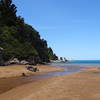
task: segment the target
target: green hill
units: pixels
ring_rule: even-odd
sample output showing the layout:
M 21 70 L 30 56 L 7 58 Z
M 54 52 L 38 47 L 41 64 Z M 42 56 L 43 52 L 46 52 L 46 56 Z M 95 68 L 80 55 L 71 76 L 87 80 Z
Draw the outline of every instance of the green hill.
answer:
M 54 60 L 58 58 L 53 52 L 51 48 L 48 48 L 47 41 L 43 39 L 42 40 L 38 31 L 37 31 L 31 26 L 25 23 L 23 18 L 19 16 L 16 15 L 17 9 L 16 11 L 16 7 L 12 2 L 12 0 L 0 0 L 0 65 L 1 65 L 10 60 L 14 58 L 16 58 L 20 60 L 25 60 L 29 62 L 30 64 L 34 64 L 46 62 L 49 62 L 51 59 Z

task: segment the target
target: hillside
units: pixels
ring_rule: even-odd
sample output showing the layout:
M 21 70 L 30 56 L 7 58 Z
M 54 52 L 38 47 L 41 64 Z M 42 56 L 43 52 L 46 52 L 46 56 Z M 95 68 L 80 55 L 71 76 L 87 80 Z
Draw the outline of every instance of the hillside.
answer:
M 37 31 L 31 26 L 25 23 L 24 18 L 21 17 L 16 15 L 17 10 L 15 4 L 12 3 L 12 0 L 0 0 L 0 65 L 4 65 L 8 63 L 11 60 L 15 58 L 17 58 L 19 61 L 24 60 L 28 62 L 30 63 L 28 64 L 35 64 L 39 63 L 48 62 L 51 60 L 54 60 L 59 58 L 54 54 L 54 53 L 52 49 L 48 47 L 47 41 L 43 39 L 42 40 L 38 31 Z

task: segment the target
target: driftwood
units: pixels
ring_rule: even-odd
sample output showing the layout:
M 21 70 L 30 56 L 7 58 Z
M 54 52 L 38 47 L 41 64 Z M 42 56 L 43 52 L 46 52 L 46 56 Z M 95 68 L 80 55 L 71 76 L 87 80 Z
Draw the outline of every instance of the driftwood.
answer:
M 29 65 L 30 66 L 26 66 L 27 70 L 34 72 L 39 71 L 39 69 L 37 68 L 35 68 Z

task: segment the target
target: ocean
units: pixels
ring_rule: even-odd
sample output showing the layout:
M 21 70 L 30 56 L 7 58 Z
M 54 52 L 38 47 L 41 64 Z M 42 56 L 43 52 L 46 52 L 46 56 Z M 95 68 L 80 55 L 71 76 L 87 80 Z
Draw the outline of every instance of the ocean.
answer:
M 70 67 L 70 65 L 75 66 L 73 65 L 78 66 L 100 66 L 100 60 L 73 60 L 69 62 L 61 62 L 51 63 L 52 65 L 65 66 L 69 65 Z

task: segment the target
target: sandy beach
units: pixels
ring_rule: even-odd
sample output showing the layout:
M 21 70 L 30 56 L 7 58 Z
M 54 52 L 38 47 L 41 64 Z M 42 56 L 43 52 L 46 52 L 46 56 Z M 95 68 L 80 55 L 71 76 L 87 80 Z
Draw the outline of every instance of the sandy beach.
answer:
M 39 69 L 39 72 L 36 72 L 36 73 L 26 70 L 26 66 L 28 65 L 12 65 L 8 66 L 1 66 L 0 69 L 0 78 L 4 78 L 17 77 L 22 75 L 22 73 L 24 73 L 28 76 L 32 74 L 38 74 L 46 72 L 51 72 L 60 71 L 64 69 L 62 68 L 55 67 L 48 65 L 41 65 L 33 66 L 35 69 L 35 67 Z
M 15 88 L 13 88 L 8 91 L 1 94 L 0 97 L 1 100 L 100 100 L 100 68 L 92 67 L 91 67 L 83 71 L 71 74 L 61 75 L 63 76 L 57 76 L 41 80 L 34 82 L 30 82 L 26 84 L 20 85 L 19 85 Z M 49 67 L 43 66 L 41 67 L 45 67 L 48 68 L 43 70 L 47 71 Z M 54 71 L 53 66 L 50 71 Z M 56 70 L 60 70 L 62 69 L 57 69 L 55 66 Z M 9 84 L 13 84 L 12 82 Z M 0 82 L 1 84 L 1 79 Z
M 51 72 L 56 72 L 64 70 L 61 68 L 57 68 L 52 66 L 46 65 L 44 65 L 32 66 L 37 68 L 40 70 L 37 72 L 32 72 L 25 69 L 26 65 L 11 65 L 9 66 L 1 66 L 0 69 L 0 94 L 10 90 L 13 88 L 20 86 L 24 84 L 29 83 L 34 81 L 31 77 L 35 75 L 40 75 L 44 73 Z M 25 73 L 26 77 L 24 77 L 23 78 L 22 73 Z

